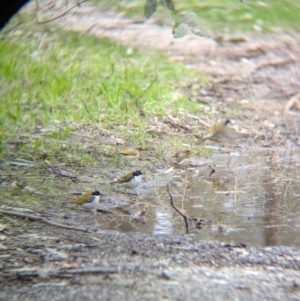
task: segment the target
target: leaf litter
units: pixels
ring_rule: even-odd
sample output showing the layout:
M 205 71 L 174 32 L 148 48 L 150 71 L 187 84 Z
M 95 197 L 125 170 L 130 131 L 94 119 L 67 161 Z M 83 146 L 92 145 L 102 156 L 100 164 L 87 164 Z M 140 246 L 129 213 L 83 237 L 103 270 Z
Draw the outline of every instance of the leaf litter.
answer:
M 147 282 L 155 283 L 158 296 L 162 296 L 164 289 L 160 275 L 168 275 L 168 280 L 188 283 L 187 287 L 177 291 L 191 292 L 194 287 L 203 287 L 193 276 L 197 273 L 204 283 L 209 278 L 220 279 L 220 268 L 230 280 L 222 279 L 225 290 L 211 284 L 222 297 L 231 288 L 233 296 L 251 299 L 255 293 L 258 297 L 264 287 L 268 292 L 268 297 L 278 300 L 287 296 L 295 298 L 299 284 L 299 251 L 289 248 L 247 248 L 243 245 L 231 245 L 219 243 L 200 243 L 192 237 L 172 236 L 156 238 L 146 236 L 126 237 L 109 231 L 103 232 L 98 229 L 110 225 L 116 229 L 121 222 L 108 216 L 101 220 L 89 218 L 80 209 L 74 213 L 66 213 L 66 208 L 62 206 L 64 198 L 69 198 L 72 191 L 84 190 L 84 183 L 74 183 L 72 177 L 60 177 L 50 168 L 42 171 L 49 181 L 53 175 L 56 180 L 48 185 L 67 192 L 59 196 L 54 193 L 45 198 L 41 206 L 44 212 L 53 210 L 53 199 L 57 207 L 54 211 L 62 213 L 57 221 L 65 223 L 69 230 L 57 230 L 58 241 L 52 240 L 54 228 L 40 225 L 31 228 L 30 217 L 35 208 L 37 221 L 44 221 L 43 212 L 39 213 L 40 208 L 34 206 L 30 212 L 15 210 L 11 213 L 25 219 L 24 227 L 18 227 L 5 218 L 5 224 L 15 233 L 9 240 L 5 238 L 3 252 L 10 248 L 11 255 L 4 263 L 0 276 L 13 281 L 56 279 L 63 278 L 82 283 L 86 280 L 96 280 L 90 277 L 73 279 L 75 275 L 106 274 L 101 282 L 112 289 L 104 294 L 113 297 L 116 283 L 123 285 L 124 292 L 128 289 L 125 279 L 129 276 L 141 285 L 144 281 L 125 263 L 133 256 L 144 261 L 136 263 L 148 273 Z M 196 81 L 186 84 L 178 83 L 178 87 L 194 102 L 203 103 L 206 116 L 181 115 L 180 120 L 171 115 L 164 120 L 151 119 L 146 130 L 155 137 L 169 137 L 170 141 L 196 132 L 198 128 L 207 131 L 217 118 L 235 110 L 233 129 L 240 133 L 246 134 L 252 144 L 252 149 L 264 148 L 275 149 L 299 146 L 300 141 L 295 133 L 299 128 L 298 108 L 299 96 L 299 36 L 295 35 L 248 37 L 237 42 L 226 36 L 199 41 L 196 36 L 184 34 L 185 30 L 174 41 L 170 30 L 158 28 L 149 22 L 134 26 L 134 21 L 85 5 L 82 10 L 77 8 L 58 21 L 60 25 L 73 30 L 89 32 L 98 36 L 105 36 L 131 46 L 148 47 L 166 52 L 173 59 L 183 58 L 192 68 L 209 73 L 212 79 L 208 86 L 203 86 Z M 138 162 L 138 167 L 146 170 L 146 184 L 140 189 L 145 192 L 151 186 L 163 186 L 175 176 L 179 178 L 178 185 L 184 189 L 176 191 L 170 186 L 170 193 L 175 201 L 192 188 L 185 186 L 186 179 L 204 173 L 214 189 L 225 194 L 228 205 L 233 205 L 229 195 L 237 195 L 237 190 L 232 188 L 238 176 L 243 177 L 243 172 L 234 161 L 225 159 L 225 164 L 211 167 L 211 160 L 204 159 L 179 163 L 170 161 L 168 157 L 164 161 L 156 159 L 150 147 L 159 148 L 160 142 L 142 146 L 140 154 L 147 157 L 147 162 Z M 102 172 L 100 177 L 99 167 L 89 167 L 88 172 L 93 180 L 91 187 L 106 184 L 111 176 L 110 164 L 100 158 L 106 152 L 114 157 L 111 151 L 133 146 L 98 127 L 98 132 L 91 126 L 84 129 L 79 125 L 72 138 L 74 143 L 93 143 L 89 146 L 98 154 Z M 141 227 L 146 223 L 145 214 L 149 219 L 146 196 L 138 197 L 125 196 L 115 193 L 111 199 L 130 202 L 131 206 L 121 206 L 127 220 L 124 232 L 131 232 L 137 225 L 131 221 L 140 221 Z M 38 237 L 32 237 L 27 243 L 20 237 L 25 231 L 43 233 L 43 257 L 37 257 L 33 248 L 41 244 Z M 271 153 L 270 160 L 276 163 L 269 168 L 268 183 L 274 183 L 278 159 L 277 153 Z M 67 173 L 83 175 L 87 173 L 87 167 L 70 166 Z M 5 167 L 5 172 L 21 170 L 30 173 L 29 166 L 21 165 Z M 214 224 L 213 231 L 219 233 L 231 231 L 226 225 Z M 239 295 L 239 291 L 229 283 L 249 289 L 252 296 Z M 153 178 L 153 171 L 170 170 L 165 177 L 160 177 L 158 181 Z M 59 282 L 49 282 L 44 292 L 51 299 L 51 285 L 59 285 Z M 26 183 L 28 193 L 34 192 L 38 185 Z M 198 226 L 207 220 L 197 217 L 191 217 Z M 86 231 L 88 235 L 71 230 L 74 221 L 78 229 Z M 74 248 L 68 252 L 59 250 L 70 243 Z M 232 146 L 224 144 L 222 150 L 232 152 Z M 148 283 L 144 283 L 138 291 L 144 293 Z M 167 266 L 163 261 L 174 257 L 174 261 Z M 4 178 L 4 185 L 14 182 L 11 178 Z M 277 277 L 285 275 L 285 287 Z M 95 147 L 100 143 L 105 146 L 103 152 Z M 144 39 L 136 39 L 137 34 L 143 31 Z M 184 269 L 179 260 L 184 260 L 189 269 Z M 30 284 L 26 289 L 27 297 L 32 293 Z M 122 163 L 123 168 L 131 168 L 130 162 Z M 249 269 L 250 280 L 245 278 L 245 269 Z M 206 299 L 214 301 L 216 296 L 208 294 Z M 113 24 L 115 30 L 107 30 L 107 24 Z M 193 30 L 193 25 L 183 22 L 178 25 L 185 23 L 189 30 Z M 104 185 L 103 190 L 108 194 L 112 190 Z M 157 192 L 159 197 L 167 202 L 168 198 Z M 53 260 L 47 261 L 47 253 L 53 255 Z M 15 289 L 14 294 L 20 297 L 21 291 Z M 171 143 L 171 154 L 177 151 Z M 95 294 L 98 288 L 93 288 L 90 294 Z M 277 198 L 276 194 L 270 194 L 273 200 Z M 83 296 L 77 290 L 77 299 Z M 47 224 L 55 226 L 56 222 L 52 221 Z M 267 283 L 262 285 L 262 279 L 267 279 Z M 248 189 L 244 184 L 239 190 Z M 8 283 L 1 282 L 8 290 Z M 61 267 L 61 261 L 65 261 L 65 267 Z M 153 276 L 153 268 L 156 272 L 158 277 Z M 159 275 L 162 266 L 165 270 Z M 157 267 L 152 265 L 158 260 Z M 105 18 L 105 27 L 101 23 Z M 183 47 L 187 42 L 190 47 Z M 278 67 L 281 72 L 274 72 Z M 289 184 L 292 178 L 288 175 Z M 82 228 L 83 224 L 90 228 Z M 41 264 L 47 268 L 40 268 Z M 202 294 L 207 294 L 203 289 Z

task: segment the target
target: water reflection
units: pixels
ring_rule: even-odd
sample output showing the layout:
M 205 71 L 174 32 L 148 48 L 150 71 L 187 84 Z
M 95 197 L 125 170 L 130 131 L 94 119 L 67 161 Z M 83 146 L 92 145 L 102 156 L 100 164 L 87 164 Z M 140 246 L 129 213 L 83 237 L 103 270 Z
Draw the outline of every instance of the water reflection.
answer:
M 277 152 L 259 152 L 241 156 L 221 155 L 214 158 L 214 166 L 215 172 L 209 177 L 211 170 L 208 165 L 202 169 L 178 170 L 174 169 L 170 179 L 165 179 L 166 184 L 170 180 L 172 184 L 170 188 L 176 207 L 189 218 L 189 231 L 201 240 L 209 240 L 216 239 L 223 242 L 241 242 L 253 246 L 272 246 L 279 245 L 300 246 L 300 237 L 299 233 L 300 223 L 300 194 L 298 153 L 286 156 Z M 141 227 L 127 223 L 127 231 L 138 231 L 156 235 L 163 235 L 185 233 L 185 227 L 182 217 L 171 208 L 168 194 L 165 186 L 157 187 L 144 198 L 145 204 L 140 204 L 140 209 L 147 207 L 147 223 Z M 196 221 L 201 219 L 205 221 L 200 227 L 196 225 Z M 123 227 L 118 229 L 124 231 Z
M 157 208 L 156 212 L 155 210 L 155 219 L 156 221 L 153 233 L 155 235 L 164 235 L 169 234 L 173 232 L 173 218 L 172 213 L 170 210 L 166 210 L 168 209 L 162 211 L 160 208 Z

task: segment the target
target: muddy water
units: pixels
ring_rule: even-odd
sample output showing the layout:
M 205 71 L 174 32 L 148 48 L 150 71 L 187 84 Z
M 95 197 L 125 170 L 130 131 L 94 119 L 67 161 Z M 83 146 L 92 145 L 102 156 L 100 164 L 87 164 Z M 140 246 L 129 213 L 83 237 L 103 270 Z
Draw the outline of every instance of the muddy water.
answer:
M 185 233 L 185 226 L 183 218 L 171 207 L 169 196 L 166 189 L 166 183 L 170 182 L 170 190 L 174 204 L 188 219 L 189 233 L 196 236 L 201 240 L 210 240 L 214 239 L 224 242 L 244 243 L 253 246 L 274 246 L 279 245 L 300 246 L 300 167 L 299 152 L 283 152 L 275 151 L 248 151 L 243 153 L 237 152 L 226 154 L 214 155 L 212 160 L 198 168 L 188 168 L 184 170 L 175 169 L 168 173 L 168 182 L 162 170 L 157 175 L 165 185 L 160 187 L 148 188 L 146 195 L 141 195 L 133 206 L 133 211 L 143 210 L 147 211 L 145 220 L 139 223 L 128 221 L 115 222 L 109 226 L 122 232 L 141 232 L 156 235 L 167 235 L 173 233 Z M 210 175 L 213 168 L 215 173 Z M 193 164 L 197 163 L 194 159 Z

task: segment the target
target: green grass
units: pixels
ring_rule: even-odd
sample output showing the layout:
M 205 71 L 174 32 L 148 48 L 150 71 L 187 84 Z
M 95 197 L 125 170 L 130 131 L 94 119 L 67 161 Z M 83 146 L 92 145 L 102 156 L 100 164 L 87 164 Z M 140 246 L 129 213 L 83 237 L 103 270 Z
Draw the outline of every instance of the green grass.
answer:
M 88 155 L 78 145 L 71 156 L 72 150 L 62 148 L 61 144 L 68 140 L 74 128 L 74 124 L 98 124 L 102 127 L 112 130 L 118 137 L 140 143 L 150 138 L 145 129 L 145 121 L 154 116 L 162 117 L 166 111 L 172 109 L 176 113 L 179 108 L 201 114 L 201 107 L 196 103 L 191 102 L 184 96 L 178 92 L 178 86 L 190 81 L 203 81 L 203 76 L 197 75 L 182 64 L 169 61 L 167 57 L 157 52 L 134 49 L 130 51 L 125 47 L 104 39 L 100 39 L 83 34 L 68 32 L 55 27 L 53 23 L 42 25 L 36 25 L 28 15 L 22 15 L 25 22 L 14 30 L 2 35 L 0 42 L 0 95 L 1 99 L 0 116 L 0 154 L 4 156 L 13 153 L 13 156 L 37 157 L 47 149 L 52 160 L 78 161 L 78 157 L 88 160 L 93 160 L 93 156 Z M 298 23 L 299 11 L 298 3 L 286 0 L 266 2 L 245 0 L 244 2 L 224 0 L 204 1 L 178 1 L 174 2 L 176 7 L 175 19 L 184 11 L 194 11 L 203 19 L 207 26 L 216 30 L 221 29 L 226 31 L 252 30 L 254 24 L 260 25 L 263 29 L 268 30 L 280 26 L 293 26 Z M 129 15 L 143 16 L 144 1 L 119 1 L 115 4 L 106 0 L 96 2 L 106 3 Z M 16 147 L 9 142 L 22 139 L 23 145 Z M 158 9 L 163 10 L 161 4 Z M 50 131 L 44 131 L 48 127 Z
M 178 19 L 178 15 L 184 12 L 191 11 L 196 13 L 200 18 L 205 26 L 216 32 L 225 32 L 234 33 L 242 31 L 253 31 L 255 27 L 259 26 L 262 31 L 276 31 L 280 28 L 285 30 L 294 27 L 299 29 L 300 5 L 300 1 L 284 0 L 261 1 L 255 0 L 244 0 L 241 2 L 238 0 L 202 0 L 204 1 L 192 0 L 187 1 L 181 0 L 174 1 L 176 12 L 172 14 L 174 19 Z M 112 6 L 119 11 L 124 12 L 128 16 L 144 16 L 144 6 L 147 0 L 128 0 L 124 1 L 108 0 L 93 0 L 94 3 L 100 3 L 107 6 Z M 157 4 L 157 11 L 164 10 L 163 5 Z
M 105 39 L 100 39 L 87 35 L 63 31 L 52 24 L 41 26 L 27 20 L 20 28 L 2 36 L 0 44 L 1 109 L 0 113 L 1 127 L 1 154 L 6 155 L 11 147 L 7 142 L 20 139 L 24 142 L 14 155 L 37 156 L 46 149 L 53 160 L 68 159 L 66 155 L 70 155 L 71 149 L 64 150 L 61 145 L 72 133 L 74 124 L 97 124 L 115 132 L 116 136 L 141 142 L 148 138 L 144 128 L 145 122 L 151 116 L 163 116 L 166 110 L 172 109 L 175 113 L 181 107 L 191 111 L 201 112 L 201 107 L 180 94 L 174 86 L 195 78 L 195 73 L 179 63 L 172 62 L 160 53 L 134 49 L 132 54 L 128 55 L 127 48 Z M 74 156 L 86 153 L 77 147 Z

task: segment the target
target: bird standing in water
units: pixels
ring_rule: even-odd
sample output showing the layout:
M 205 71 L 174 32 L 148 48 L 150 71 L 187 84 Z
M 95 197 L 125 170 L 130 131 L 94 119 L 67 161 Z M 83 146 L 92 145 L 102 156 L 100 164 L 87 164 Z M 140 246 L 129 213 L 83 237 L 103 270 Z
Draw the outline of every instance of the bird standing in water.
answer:
M 224 136 L 227 136 L 227 132 L 226 134 L 227 129 L 226 127 L 230 122 L 229 118 L 224 120 L 219 120 L 207 133 L 207 134 L 202 137 L 202 141 L 210 139 L 218 138 L 217 137 L 222 135 Z
M 101 191 L 95 190 L 97 191 L 87 192 L 85 193 L 77 199 L 75 200 L 69 201 L 69 203 L 71 203 L 79 205 L 84 209 L 91 212 L 96 213 L 100 198 L 103 195 L 99 192 Z
M 131 172 L 122 177 L 115 181 L 111 182 L 111 184 L 122 184 L 125 188 L 126 189 L 130 189 L 134 190 L 136 194 L 137 194 L 135 190 L 136 187 L 139 186 L 142 180 L 142 172 L 138 170 Z

